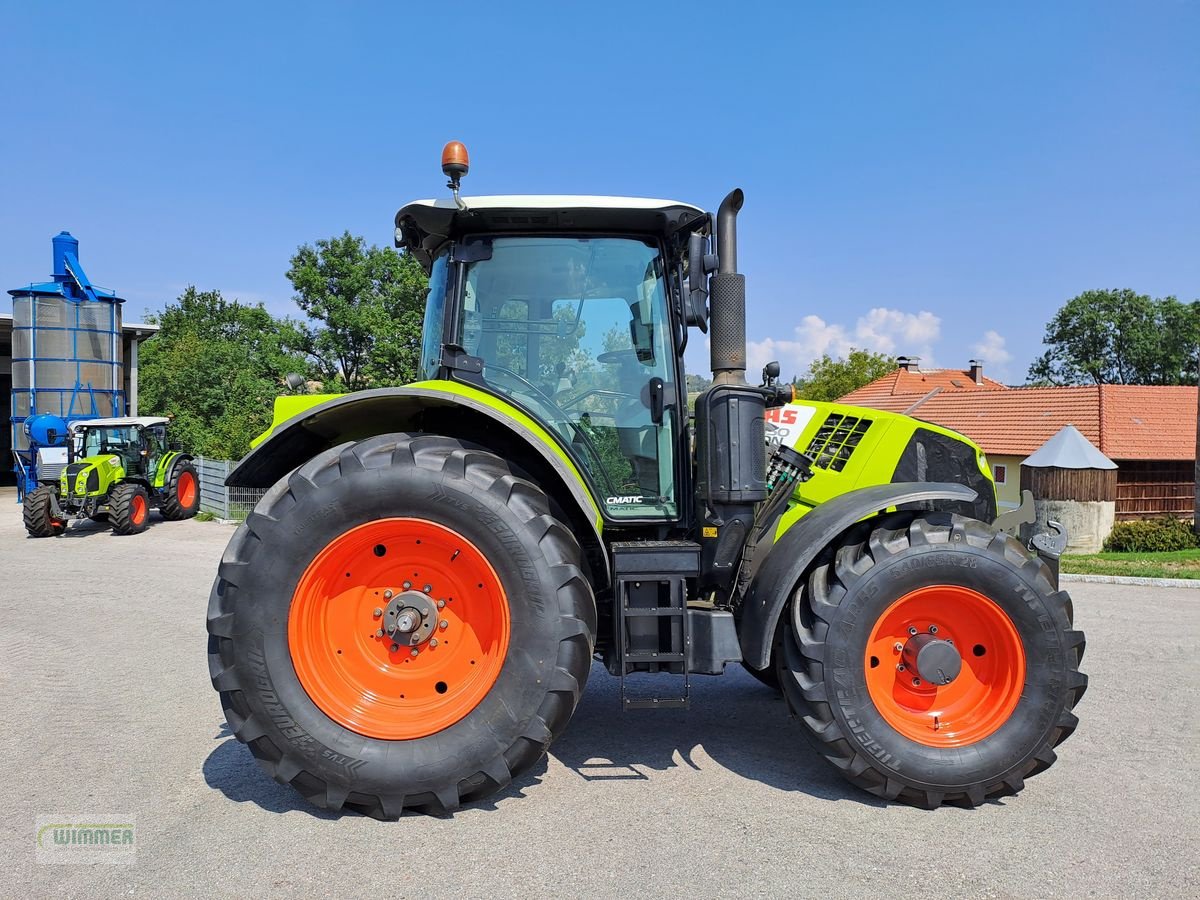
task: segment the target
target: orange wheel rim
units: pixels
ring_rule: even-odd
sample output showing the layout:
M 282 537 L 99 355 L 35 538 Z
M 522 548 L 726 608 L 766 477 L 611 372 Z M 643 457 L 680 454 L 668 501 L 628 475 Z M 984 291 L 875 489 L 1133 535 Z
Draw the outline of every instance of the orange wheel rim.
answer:
M 1023 643 L 1011 619 L 996 602 L 973 590 L 954 585 L 935 585 L 914 590 L 893 603 L 878 619 L 867 643 L 864 661 L 868 691 L 876 708 L 891 727 L 910 740 L 932 747 L 960 747 L 981 741 L 1002 727 L 1016 707 L 1024 687 L 1026 666 Z M 911 651 L 915 644 L 933 638 L 950 644 L 961 658 L 961 670 L 948 684 L 934 684 L 913 667 Z
M 145 498 L 139 494 L 134 496 L 131 505 L 131 520 L 133 524 L 139 525 L 146 520 L 147 512 L 147 502 Z
M 466 717 L 490 691 L 504 665 L 510 634 L 509 606 L 500 579 L 484 555 L 460 533 L 436 523 L 416 518 L 389 518 L 360 525 L 333 539 L 310 563 L 295 588 L 288 619 L 289 651 L 298 679 L 313 702 L 334 721 L 359 735 L 388 740 L 416 739 L 439 732 Z M 419 626 L 406 632 L 387 629 L 409 624 L 414 614 Z
M 195 499 L 196 493 L 196 482 L 191 472 L 184 471 L 179 477 L 176 488 L 178 501 L 180 505 L 186 508 L 191 506 Z

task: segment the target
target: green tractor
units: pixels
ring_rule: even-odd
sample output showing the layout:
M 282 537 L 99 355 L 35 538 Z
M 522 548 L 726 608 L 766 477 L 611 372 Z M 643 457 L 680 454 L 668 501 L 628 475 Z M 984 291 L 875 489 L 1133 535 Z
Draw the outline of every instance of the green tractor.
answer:
M 66 447 L 59 450 L 63 457 L 58 464 L 39 458 L 39 485 L 23 497 L 23 518 L 26 529 L 33 538 L 63 535 L 71 519 L 90 519 L 109 523 L 116 535 L 138 534 L 146 529 L 151 508 L 158 508 L 166 520 L 178 520 L 193 517 L 199 509 L 199 483 L 192 457 L 172 446 L 167 437 L 168 419 L 157 417 L 122 417 L 78 421 L 71 425 Z
M 454 199 L 409 203 L 396 216 L 396 239 L 430 274 L 419 383 L 340 396 L 280 398 L 274 425 L 228 479 L 230 485 L 270 489 L 233 537 L 221 561 L 208 612 L 210 673 L 230 728 L 270 776 L 324 808 L 393 819 L 407 809 L 442 812 L 493 794 L 535 763 L 568 724 L 596 659 L 619 680 L 624 709 L 685 707 L 692 680 L 738 663 L 784 696 L 804 738 L 850 782 L 881 798 L 922 805 L 972 805 L 1015 791 L 1055 761 L 1055 747 L 1072 733 L 1087 679 L 1078 669 L 1085 644 L 1056 573 L 1063 534 L 1037 534 L 1031 548 L 1014 536 L 1020 515 L 997 516 L 996 492 L 983 452 L 962 435 L 904 416 L 835 404 L 797 402 L 769 364 L 761 386 L 746 383 L 745 284 L 736 263 L 736 220 L 743 193 L 730 192 L 715 215 L 677 201 L 580 196 L 459 197 L 466 151 L 451 143 L 442 157 Z M 708 332 L 713 380 L 689 413 L 682 359 L 693 328 Z

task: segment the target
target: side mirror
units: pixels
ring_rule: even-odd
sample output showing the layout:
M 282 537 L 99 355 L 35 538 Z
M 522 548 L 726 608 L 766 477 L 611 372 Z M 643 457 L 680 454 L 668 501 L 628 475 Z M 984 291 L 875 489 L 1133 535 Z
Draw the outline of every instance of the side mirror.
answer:
M 702 234 L 693 233 L 688 236 L 688 295 L 685 301 L 685 315 L 687 325 L 697 327 L 705 334 L 708 329 L 708 291 L 706 282 L 708 254 L 706 254 L 707 240 Z

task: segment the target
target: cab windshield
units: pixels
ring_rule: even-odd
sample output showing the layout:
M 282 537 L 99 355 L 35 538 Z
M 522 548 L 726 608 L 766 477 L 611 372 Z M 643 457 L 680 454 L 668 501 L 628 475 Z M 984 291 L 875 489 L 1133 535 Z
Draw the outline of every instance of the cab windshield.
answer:
M 496 391 L 507 396 L 556 432 L 592 481 L 609 515 L 618 518 L 674 517 L 677 513 L 674 479 L 674 364 L 661 257 L 654 244 L 630 238 L 514 237 L 493 239 L 491 258 L 466 264 L 459 328 L 464 350 L 483 361 L 483 378 Z
M 96 426 L 85 428 L 82 437 L 82 456 L 87 457 L 108 454 L 115 454 L 126 457 L 141 450 L 136 427 L 131 426 Z

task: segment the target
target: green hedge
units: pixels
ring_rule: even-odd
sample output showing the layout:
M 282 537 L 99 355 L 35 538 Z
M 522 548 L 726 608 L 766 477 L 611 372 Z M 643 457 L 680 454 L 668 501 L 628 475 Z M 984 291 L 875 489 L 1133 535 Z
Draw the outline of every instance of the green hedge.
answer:
M 1199 544 L 1191 522 L 1170 518 L 1134 521 L 1116 523 L 1102 549 L 1111 552 L 1168 552 L 1196 548 Z

